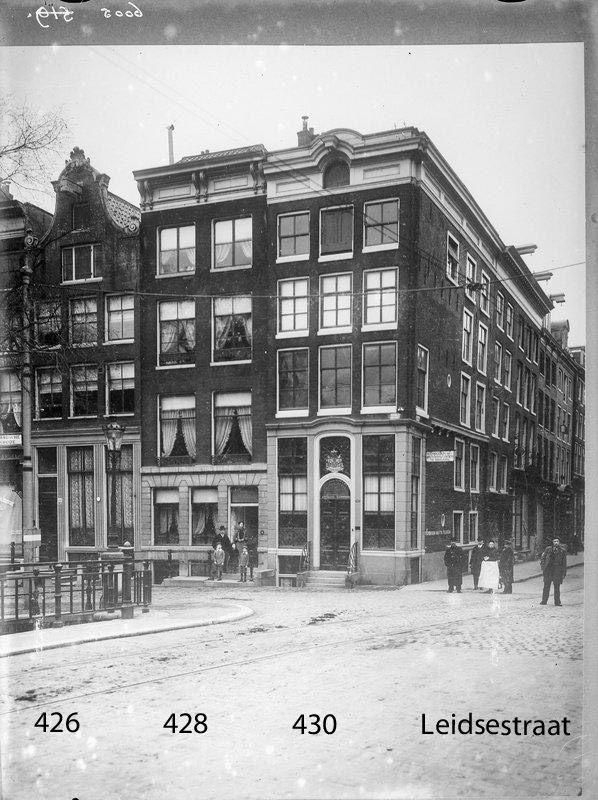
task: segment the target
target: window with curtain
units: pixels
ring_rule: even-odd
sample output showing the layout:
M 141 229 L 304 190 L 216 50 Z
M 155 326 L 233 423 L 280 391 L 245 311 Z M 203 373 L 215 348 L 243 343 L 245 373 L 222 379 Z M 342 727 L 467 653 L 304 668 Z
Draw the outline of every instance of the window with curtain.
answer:
M 172 274 L 189 272 L 195 270 L 195 225 L 184 226 L 161 229 L 159 235 L 159 274 Z
M 341 208 L 325 209 L 321 211 L 320 251 L 321 255 L 328 255 L 352 252 L 353 248 L 353 207 L 347 206 Z
M 194 546 L 205 545 L 211 545 L 218 529 L 218 493 L 216 488 L 198 488 L 192 489 L 191 524 L 192 528 L 191 543 Z
M 134 362 L 124 362 L 126 363 L 107 364 L 108 394 L 108 414 L 130 414 L 134 413 L 134 404 L 135 400 L 134 393 Z
M 307 439 L 303 437 L 285 438 L 278 438 L 278 491 L 279 495 L 278 514 L 278 547 L 303 547 L 307 540 Z
M 60 344 L 61 336 L 61 310 L 59 301 L 53 301 L 49 302 L 39 302 L 35 304 L 35 320 L 36 342 L 38 346 L 44 348 L 55 347 Z
M 363 325 L 394 325 L 397 321 L 397 270 L 392 268 L 381 270 L 368 270 L 363 272 L 363 290 L 364 294 L 363 309 Z
M 62 376 L 59 370 L 54 368 L 45 368 L 36 370 L 37 388 L 37 419 L 62 418 Z
M 195 303 L 192 299 L 183 301 L 167 301 L 158 303 L 159 315 L 159 329 L 160 343 L 159 362 L 160 366 L 164 366 L 194 363 L 195 359 L 196 334 L 195 327 Z
M 96 344 L 98 335 L 97 306 L 97 302 L 96 298 L 89 297 L 72 300 L 70 303 L 70 343 L 74 345 L 87 345 Z
M 323 276 L 320 279 L 320 329 L 326 329 L 343 328 L 350 327 L 352 322 L 352 273 L 344 273 L 344 274 Z
M 286 334 L 291 333 L 308 333 L 308 303 L 309 281 L 306 277 L 300 279 L 282 280 L 278 282 L 278 333 Z
M 218 269 L 251 266 L 252 262 L 252 217 L 247 217 L 233 219 L 214 221 L 214 240 L 213 265 L 214 269 Z
M 251 392 L 228 392 L 214 394 L 214 457 L 218 459 L 236 458 L 249 459 L 252 454 L 252 427 Z
M 302 213 L 280 215 L 278 218 L 278 256 L 281 258 L 287 258 L 297 256 L 307 256 L 309 253 L 309 212 L 300 212 Z
M 112 518 L 112 481 L 113 477 L 107 447 L 105 451 L 106 479 L 108 506 L 109 544 L 121 546 L 127 541 L 133 545 L 134 542 L 133 505 L 133 447 L 129 444 L 123 444 L 120 453 L 116 459 L 115 481 L 116 499 L 115 510 L 116 529 L 112 530 L 110 526 Z
M 155 546 L 161 546 L 179 544 L 179 504 L 178 489 L 154 489 L 153 518 L 153 533 Z
M 162 459 L 175 459 L 179 458 L 185 461 L 196 458 L 196 420 L 195 395 L 184 395 L 182 396 L 161 396 L 160 401 L 160 455 Z
M 337 346 L 320 348 L 320 408 L 351 408 L 351 345 L 341 345 Z
M 4 370 L 0 372 L 0 433 L 11 433 L 20 431 L 22 419 L 21 412 L 21 386 L 19 378 L 16 372 Z
M 95 365 L 81 365 L 71 368 L 71 389 L 72 411 L 72 416 L 96 416 L 98 413 L 98 367 Z
M 395 463 L 395 452 L 394 435 L 380 435 L 378 436 L 364 436 L 362 440 L 363 456 L 363 549 L 393 550 L 395 545 Z
M 308 363 L 308 348 L 293 350 L 278 351 L 278 410 L 303 409 L 308 409 L 308 388 L 309 384 Z
M 363 347 L 363 407 L 396 407 L 396 344 L 392 342 L 366 344 Z
M 399 235 L 399 203 L 398 199 L 366 203 L 364 207 L 364 246 L 371 247 L 385 245 L 398 245 Z
M 106 297 L 106 341 L 116 341 L 133 339 L 134 335 L 134 299 L 133 295 L 118 295 Z
M 252 304 L 251 297 L 238 295 L 230 297 L 219 297 L 214 299 L 213 312 L 213 322 L 214 330 L 213 334 L 214 348 L 213 360 L 217 362 L 224 361 L 241 361 L 250 360 L 252 356 Z
M 94 481 L 94 468 L 93 447 L 67 447 L 67 469 L 69 513 L 69 545 L 74 546 L 95 546 L 94 517 L 95 500 Z

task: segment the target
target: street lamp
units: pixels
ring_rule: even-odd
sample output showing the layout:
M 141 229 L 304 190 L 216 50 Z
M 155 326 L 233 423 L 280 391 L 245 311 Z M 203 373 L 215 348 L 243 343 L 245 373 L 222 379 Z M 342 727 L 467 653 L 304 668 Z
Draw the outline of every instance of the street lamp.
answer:
M 119 544 L 119 539 L 116 528 L 116 473 L 120 463 L 121 450 L 123 437 L 126 428 L 116 422 L 110 422 L 102 428 L 106 437 L 108 454 L 110 463 L 111 485 L 110 508 L 110 515 L 108 535 L 108 548 L 113 549 L 117 548 Z

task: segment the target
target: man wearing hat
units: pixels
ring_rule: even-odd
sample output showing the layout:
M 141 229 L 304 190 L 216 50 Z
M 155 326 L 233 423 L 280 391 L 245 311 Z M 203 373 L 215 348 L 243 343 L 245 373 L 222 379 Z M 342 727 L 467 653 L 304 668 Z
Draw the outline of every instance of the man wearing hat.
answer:
M 514 568 L 514 553 L 511 544 L 511 540 L 504 540 L 503 548 L 499 557 L 499 572 L 504 588 L 503 593 L 508 594 L 512 594 L 512 588 Z
M 561 546 L 560 538 L 554 537 L 551 545 L 546 548 L 542 554 L 540 564 L 543 574 L 544 583 L 541 604 L 546 605 L 549 597 L 551 582 L 554 587 L 554 602 L 555 606 L 561 606 L 560 595 L 560 585 L 566 575 L 567 565 L 565 548 Z
M 455 588 L 458 593 L 461 593 L 462 580 L 463 550 L 459 547 L 457 539 L 453 539 L 447 548 L 444 555 L 444 563 L 447 568 L 448 592 L 452 593 Z

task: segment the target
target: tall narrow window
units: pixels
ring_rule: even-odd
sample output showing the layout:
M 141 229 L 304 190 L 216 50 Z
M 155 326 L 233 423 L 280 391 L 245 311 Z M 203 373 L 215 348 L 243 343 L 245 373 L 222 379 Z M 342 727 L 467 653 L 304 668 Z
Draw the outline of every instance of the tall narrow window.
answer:
M 182 396 L 164 396 L 160 398 L 160 454 L 162 459 L 171 459 L 173 464 L 175 459 L 179 459 L 184 463 L 195 458 L 196 454 L 196 422 L 195 399 L 194 395 L 184 395 Z
M 341 345 L 332 347 L 320 347 L 320 409 L 335 408 L 351 408 L 351 345 Z
M 244 462 L 250 460 L 253 447 L 252 436 L 252 419 L 251 392 L 230 392 L 228 393 L 215 393 L 214 398 L 214 456 L 216 460 L 231 461 L 240 460 Z
M 480 323 L 478 329 L 477 360 L 477 370 L 485 375 L 487 370 L 488 346 L 488 331 L 487 327 Z
M 98 413 L 98 369 L 96 365 L 80 365 L 71 369 L 71 407 L 73 416 L 96 416 Z
M 195 270 L 195 225 L 160 229 L 159 238 L 159 274 L 164 275 L 189 272 Z
M 495 382 L 500 384 L 502 379 L 501 373 L 503 362 L 503 350 L 501 342 L 495 342 L 494 355 L 494 378 Z
M 492 435 L 498 438 L 500 429 L 500 402 L 498 398 L 494 397 L 492 399 Z
M 160 341 L 159 366 L 170 366 L 194 363 L 196 342 L 195 331 L 195 303 L 192 299 L 183 301 L 168 301 L 158 303 L 159 315 L 159 333 Z
M 381 407 L 396 408 L 396 343 L 375 343 L 363 345 L 363 407 Z
M 421 413 L 428 414 L 428 380 L 429 358 L 429 351 L 423 346 L 418 344 L 417 349 L 417 363 L 416 404 L 417 410 Z
M 278 547 L 303 547 L 307 540 L 307 440 L 303 437 L 278 438 Z
M 134 336 L 134 299 L 133 295 L 115 295 L 106 298 L 106 325 L 105 340 L 108 342 L 127 340 L 132 340 Z
M 306 257 L 309 255 L 309 212 L 281 215 L 278 218 L 278 257 L 288 259 L 299 256 Z
M 282 280 L 278 282 L 278 333 L 284 335 L 296 335 L 308 333 L 308 305 L 309 281 L 306 277 L 300 279 Z
M 478 538 L 478 511 L 469 511 L 469 542 L 476 542 Z
M 228 361 L 247 361 L 252 359 L 252 305 L 251 296 L 239 296 L 214 298 L 214 331 L 213 335 L 214 347 L 213 358 L 215 362 Z
M 512 305 L 508 303 L 506 307 L 505 324 L 505 331 L 508 337 L 512 340 L 513 338 L 514 311 Z
M 454 444 L 454 488 L 462 491 L 465 487 L 464 476 L 465 460 L 464 462 L 465 448 L 463 440 L 455 439 Z
M 122 546 L 126 541 L 134 543 L 133 505 L 133 447 L 129 444 L 123 444 L 115 466 L 115 474 L 112 471 L 107 452 L 105 461 L 106 465 L 106 482 L 108 502 L 108 515 L 109 525 L 108 546 Z M 115 503 L 115 528 L 113 529 L 111 523 L 113 518 L 111 505 L 114 497 Z M 112 485 L 113 475 L 115 479 L 114 490 Z
M 509 437 L 510 408 L 510 405 L 507 403 L 503 403 L 502 406 L 501 422 L 500 433 L 501 438 L 505 441 L 508 441 Z
M 74 546 L 94 546 L 95 542 L 94 521 L 95 496 L 94 485 L 94 470 L 93 447 L 67 447 L 67 454 L 68 496 L 69 506 L 69 545 Z
M 512 368 L 512 357 L 511 352 L 505 351 L 503 361 L 503 384 L 505 388 L 510 391 L 511 390 Z
M 37 415 L 38 419 L 54 419 L 62 417 L 62 376 L 59 370 L 54 368 L 44 368 L 36 370 L 37 382 Z
M 504 296 L 499 292 L 497 292 L 496 299 L 496 322 L 497 326 L 500 330 L 504 330 L 505 320 L 505 309 Z
M 411 521 L 411 532 L 410 543 L 412 549 L 417 549 L 419 542 L 419 516 L 420 494 L 421 451 L 421 439 L 418 437 L 412 437 L 412 461 L 411 484 Z
M 453 537 L 458 543 L 463 543 L 463 511 L 453 511 Z
M 481 384 L 477 384 L 476 387 L 475 412 L 475 429 L 482 432 L 485 432 L 485 415 L 486 393 L 486 387 Z
M 395 456 L 394 435 L 381 435 L 379 436 L 364 436 L 362 440 L 363 448 L 363 504 L 363 549 L 393 550 L 395 545 L 395 514 L 394 510 L 395 500 Z
M 393 268 L 381 270 L 366 270 L 363 274 L 363 290 L 364 294 L 363 311 L 363 326 L 379 326 L 383 327 L 396 325 L 397 319 L 397 270 Z
M 107 364 L 107 404 L 108 414 L 130 414 L 134 413 L 134 362 Z
M 460 424 L 470 427 L 470 411 L 471 403 L 470 399 L 471 391 L 471 378 L 463 373 L 461 375 L 460 402 Z
M 352 276 L 349 272 L 344 274 L 324 276 L 320 277 L 320 330 L 341 328 L 345 329 L 350 328 L 352 321 Z
M 482 271 L 481 276 L 480 303 L 480 310 L 487 315 L 489 315 L 490 291 L 490 278 L 486 272 Z
M 446 270 L 446 275 L 452 282 L 457 283 L 458 278 L 459 258 L 459 244 L 456 238 L 449 233 L 447 233 L 447 247 Z
M 21 403 L 21 384 L 17 373 L 10 370 L 0 370 L 0 433 L 11 433 L 20 431 L 22 422 Z
M 252 217 L 241 218 L 218 221 L 214 223 L 214 248 L 213 265 L 215 269 L 219 269 L 251 266 L 253 246 L 252 241 Z
M 70 301 L 70 343 L 76 345 L 89 345 L 97 343 L 98 334 L 97 313 L 97 300 L 94 298 L 83 298 Z
M 159 546 L 170 545 L 179 543 L 179 497 L 178 489 L 154 489 L 153 517 L 154 539 L 154 545 Z
M 307 348 L 292 350 L 283 350 L 278 352 L 278 411 L 301 410 L 307 411 L 308 403 L 309 371 L 308 373 L 309 353 Z
M 498 457 L 496 452 L 490 452 L 488 460 L 488 475 L 487 477 L 488 489 L 495 491 L 497 490 L 497 473 Z
M 193 488 L 191 499 L 192 504 L 191 509 L 191 529 L 192 533 L 191 542 L 192 546 L 207 545 L 211 545 L 214 540 L 218 526 L 218 492 L 217 488 Z
M 60 344 L 61 336 L 61 314 L 60 303 L 57 301 L 36 303 L 35 309 L 36 335 L 36 342 L 39 347 L 44 348 L 56 347 Z
M 478 445 L 470 444 L 470 490 L 473 492 L 479 492 L 479 457 L 480 449 Z
M 399 200 L 385 200 L 387 201 L 372 202 L 364 204 L 364 247 L 398 246 L 399 236 Z
M 320 255 L 332 255 L 353 252 L 353 207 L 347 206 L 342 208 L 322 209 L 320 220 L 321 227 L 320 238 Z
M 475 291 L 472 285 L 476 283 L 476 279 L 477 265 L 473 258 L 468 253 L 466 260 L 466 275 L 465 292 L 467 297 L 471 300 L 475 300 Z
M 471 366 L 472 362 L 472 343 L 473 321 L 473 314 L 464 308 L 463 315 L 462 348 L 462 360 Z

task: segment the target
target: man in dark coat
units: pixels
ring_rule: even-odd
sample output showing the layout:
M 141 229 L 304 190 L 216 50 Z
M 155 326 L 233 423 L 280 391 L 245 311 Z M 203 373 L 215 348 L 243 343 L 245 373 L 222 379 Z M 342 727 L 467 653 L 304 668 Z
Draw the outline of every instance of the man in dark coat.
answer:
M 472 574 L 474 582 L 474 590 L 478 590 L 478 584 L 482 560 L 483 560 L 483 541 L 478 541 L 472 550 L 470 556 L 470 570 Z
M 499 571 L 500 577 L 504 586 L 503 593 L 511 594 L 514 574 L 514 552 L 513 552 L 510 540 L 505 540 L 504 545 L 499 557 Z
M 461 592 L 462 580 L 463 552 L 458 545 L 457 540 L 453 540 L 445 552 L 444 557 L 444 563 L 447 568 L 448 592 L 452 593 L 454 588 L 459 593 Z
M 567 565 L 565 548 L 561 546 L 559 537 L 555 537 L 551 545 L 546 548 L 542 554 L 540 564 L 543 574 L 544 585 L 541 604 L 546 605 L 549 597 L 551 582 L 554 587 L 554 602 L 555 606 L 561 606 L 560 597 L 560 585 L 566 574 Z

